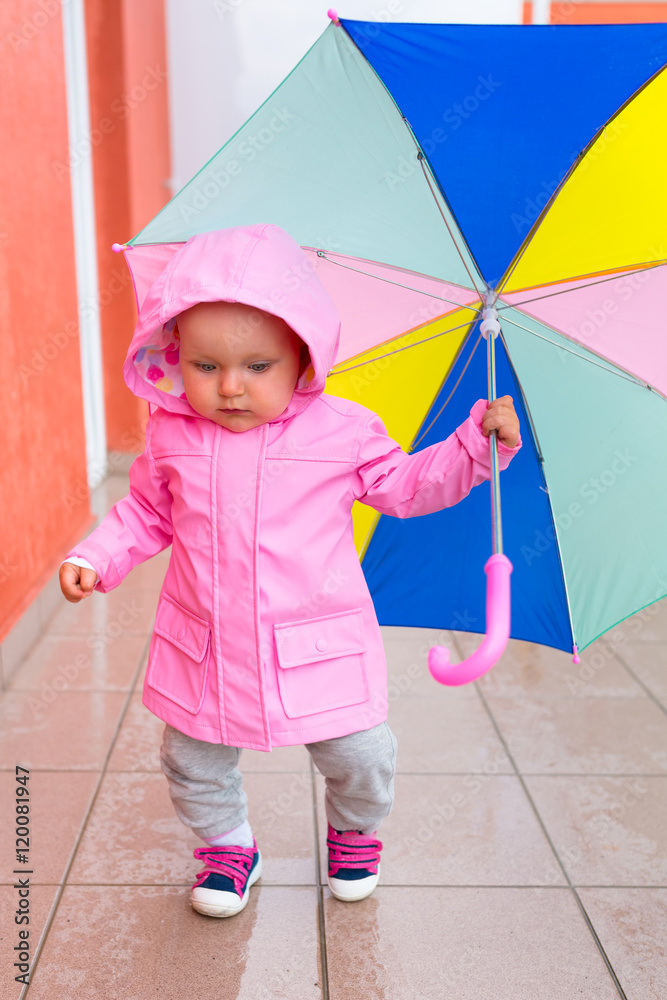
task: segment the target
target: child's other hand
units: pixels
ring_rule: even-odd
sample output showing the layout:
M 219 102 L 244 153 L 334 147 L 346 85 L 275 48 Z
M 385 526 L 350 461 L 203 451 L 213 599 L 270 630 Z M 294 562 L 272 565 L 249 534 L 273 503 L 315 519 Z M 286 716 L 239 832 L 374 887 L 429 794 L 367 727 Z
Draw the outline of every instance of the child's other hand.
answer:
M 499 440 L 509 448 L 515 448 L 519 442 L 520 432 L 519 422 L 513 404 L 512 396 L 507 395 L 496 399 L 490 403 L 482 419 L 482 430 L 487 437 L 493 429 L 497 430 Z
M 63 594 L 68 601 L 76 603 L 92 594 L 97 577 L 96 571 L 65 562 L 61 567 L 59 575 L 61 589 Z

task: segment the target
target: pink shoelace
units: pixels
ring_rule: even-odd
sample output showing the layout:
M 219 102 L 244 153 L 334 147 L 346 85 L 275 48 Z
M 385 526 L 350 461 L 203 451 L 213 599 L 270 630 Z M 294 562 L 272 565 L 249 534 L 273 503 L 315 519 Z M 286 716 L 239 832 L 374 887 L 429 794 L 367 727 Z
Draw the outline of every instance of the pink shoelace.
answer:
M 383 846 L 381 842 L 373 837 L 365 836 L 355 831 L 336 832 L 329 824 L 327 842 L 329 849 L 329 876 L 334 877 L 337 871 L 342 868 L 368 869 L 372 874 L 377 874 L 377 867 L 380 861 L 380 852 Z
M 206 866 L 205 870 L 197 874 L 193 889 L 202 884 L 211 873 L 216 873 L 229 878 L 233 880 L 235 890 L 241 898 L 243 894 L 243 888 L 248 876 L 256 849 L 255 843 L 252 848 L 245 848 L 238 846 L 227 846 L 200 848 L 194 850 L 195 859 L 203 862 Z

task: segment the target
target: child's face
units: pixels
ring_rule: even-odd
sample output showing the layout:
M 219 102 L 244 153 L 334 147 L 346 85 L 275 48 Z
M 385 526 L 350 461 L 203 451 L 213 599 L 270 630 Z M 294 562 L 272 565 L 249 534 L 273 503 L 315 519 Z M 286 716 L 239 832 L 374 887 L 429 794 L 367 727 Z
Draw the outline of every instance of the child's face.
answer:
M 241 432 L 268 422 L 281 414 L 290 402 L 300 371 L 301 340 L 281 318 L 240 303 L 214 302 L 199 304 L 180 314 L 177 321 L 180 338 L 180 363 L 186 397 L 195 411 L 234 432 Z

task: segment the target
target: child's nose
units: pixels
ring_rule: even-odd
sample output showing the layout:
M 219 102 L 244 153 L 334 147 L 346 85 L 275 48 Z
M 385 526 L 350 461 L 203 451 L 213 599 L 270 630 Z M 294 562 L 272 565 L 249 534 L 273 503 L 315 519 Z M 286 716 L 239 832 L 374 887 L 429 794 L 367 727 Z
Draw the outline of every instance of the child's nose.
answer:
M 243 392 L 243 385 L 240 373 L 230 370 L 220 372 L 218 387 L 218 391 L 221 396 L 230 397 L 241 395 Z

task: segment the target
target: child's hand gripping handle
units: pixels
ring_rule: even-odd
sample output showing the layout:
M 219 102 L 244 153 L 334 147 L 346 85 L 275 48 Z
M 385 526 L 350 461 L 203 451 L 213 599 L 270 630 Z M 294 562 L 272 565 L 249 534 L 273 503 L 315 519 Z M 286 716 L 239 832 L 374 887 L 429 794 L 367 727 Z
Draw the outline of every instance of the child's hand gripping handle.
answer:
M 484 568 L 487 578 L 486 607 L 487 632 L 481 646 L 468 658 L 457 664 L 449 664 L 449 650 L 442 646 L 435 646 L 430 649 L 428 657 L 428 665 L 430 673 L 438 682 L 450 686 L 455 686 L 474 681 L 491 669 L 502 655 L 508 641 L 510 629 L 510 575 L 513 568 L 509 559 L 503 554 L 495 553 L 487 561 Z

